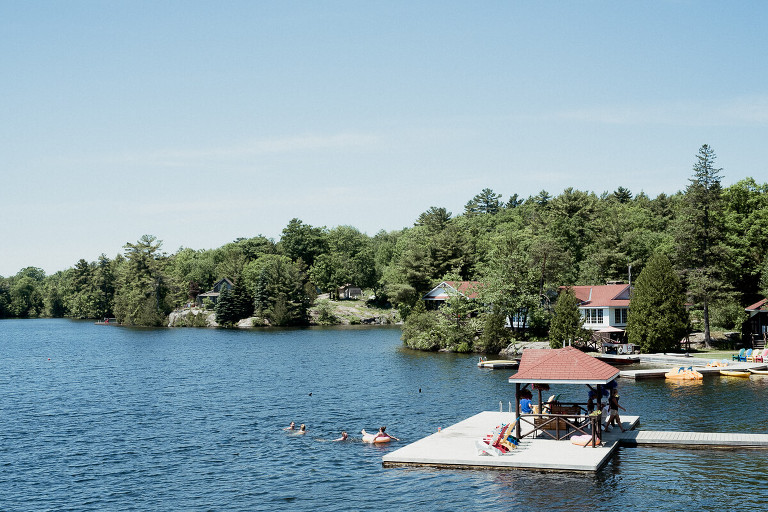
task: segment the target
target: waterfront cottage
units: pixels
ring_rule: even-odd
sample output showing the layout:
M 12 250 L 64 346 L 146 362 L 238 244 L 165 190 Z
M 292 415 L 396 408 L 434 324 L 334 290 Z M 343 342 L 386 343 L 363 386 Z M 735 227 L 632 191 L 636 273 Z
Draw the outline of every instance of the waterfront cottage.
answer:
M 572 288 L 576 297 L 579 301 L 579 310 L 584 321 L 584 328 L 594 331 L 617 332 L 623 332 L 626 326 L 630 300 L 631 285 L 625 284 L 608 284 L 595 286 L 573 286 Z
M 427 309 L 436 309 L 445 303 L 451 297 L 459 295 L 468 299 L 474 300 L 478 298 L 478 292 L 482 284 L 476 281 L 443 281 L 422 297 Z
M 212 290 L 208 291 L 209 292 L 199 294 L 196 298 L 196 304 L 201 307 L 205 298 L 207 298 L 212 302 L 210 303 L 216 304 L 222 290 L 225 288 L 231 291 L 235 284 L 228 278 L 223 278 L 215 283 Z
M 337 293 L 339 299 L 358 299 L 362 297 L 362 288 L 358 287 L 351 284 L 346 284 L 338 288 Z

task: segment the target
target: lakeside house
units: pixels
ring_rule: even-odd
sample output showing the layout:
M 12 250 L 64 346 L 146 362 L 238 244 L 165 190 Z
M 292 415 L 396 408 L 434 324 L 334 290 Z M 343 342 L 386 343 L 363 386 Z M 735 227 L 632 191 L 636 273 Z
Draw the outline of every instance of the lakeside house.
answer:
M 339 299 L 360 299 L 362 296 L 362 289 L 349 283 L 342 286 L 337 289 L 337 295 Z
M 472 300 L 477 299 L 479 290 L 483 285 L 477 281 L 443 281 L 422 297 L 428 310 L 434 310 L 446 303 L 449 298 L 459 295 Z
M 631 286 L 627 284 L 617 283 L 610 283 L 605 285 L 587 286 L 571 286 L 579 303 L 578 307 L 581 315 L 584 320 L 584 328 L 611 338 L 618 338 L 624 335 L 626 327 L 628 312 L 630 304 Z M 567 287 L 561 287 L 562 291 Z
M 231 291 L 235 284 L 228 278 L 223 278 L 218 281 L 214 284 L 213 289 L 207 292 L 199 294 L 196 298 L 196 304 L 202 307 L 204 299 L 208 298 L 211 302 L 211 303 L 215 305 L 220 295 L 222 290 L 225 288 Z
M 763 346 L 768 338 L 768 299 L 763 299 L 745 308 L 749 318 L 742 324 L 742 336 L 744 341 L 751 343 L 754 348 L 762 342 Z

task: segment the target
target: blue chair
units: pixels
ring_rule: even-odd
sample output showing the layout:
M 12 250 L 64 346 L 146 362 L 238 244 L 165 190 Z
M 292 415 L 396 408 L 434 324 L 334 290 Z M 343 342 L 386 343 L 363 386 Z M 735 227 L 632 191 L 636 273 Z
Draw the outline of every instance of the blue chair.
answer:
M 753 351 L 753 349 L 748 349 L 744 355 L 742 356 L 740 356 L 739 361 L 747 362 L 748 359 L 751 355 Z
M 736 354 L 732 355 L 732 360 L 735 361 L 739 361 L 743 359 L 741 359 L 743 356 L 745 361 L 745 349 L 743 348 Z

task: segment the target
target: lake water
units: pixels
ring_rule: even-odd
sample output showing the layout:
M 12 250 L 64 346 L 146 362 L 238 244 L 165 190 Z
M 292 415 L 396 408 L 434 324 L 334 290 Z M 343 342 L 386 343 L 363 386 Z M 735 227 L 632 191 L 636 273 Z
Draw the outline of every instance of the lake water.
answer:
M 291 330 L 133 329 L 64 320 L 1 320 L 0 325 L 0 510 L 295 510 L 299 511 L 416 510 L 732 510 L 741 504 L 766 509 L 765 482 L 768 477 L 768 451 L 625 448 L 597 474 L 555 474 L 528 472 L 382 468 L 381 455 L 484 410 L 496 410 L 513 399 L 514 387 L 506 382 L 509 370 L 478 370 L 475 356 L 413 352 L 402 347 L 399 328 L 342 328 Z M 641 417 L 642 428 L 738 432 L 767 432 L 768 378 L 734 379 L 707 377 L 699 385 L 669 384 L 661 380 L 620 382 L 621 405 Z M 383 425 L 403 442 L 381 447 L 359 443 L 360 428 L 374 430 Z M 308 424 L 307 436 L 292 436 L 281 430 L 291 421 Z M 562 387 L 563 399 L 584 400 L 586 388 Z M 344 429 L 358 441 L 330 443 Z

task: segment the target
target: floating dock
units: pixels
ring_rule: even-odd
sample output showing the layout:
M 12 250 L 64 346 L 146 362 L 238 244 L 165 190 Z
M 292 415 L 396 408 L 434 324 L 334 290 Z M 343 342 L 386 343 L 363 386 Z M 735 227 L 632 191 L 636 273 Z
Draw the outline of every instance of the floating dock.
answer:
M 382 461 L 383 467 L 419 466 L 459 469 L 484 469 L 507 470 L 519 469 L 545 471 L 586 472 L 598 472 L 610 459 L 620 446 L 658 446 L 692 448 L 749 449 L 768 449 L 768 434 L 653 431 L 633 430 L 639 423 L 639 416 L 621 415 L 626 432 L 614 427 L 611 432 L 603 432 L 603 445 L 596 447 L 575 445 L 565 440 L 559 441 L 543 438 L 522 438 L 518 448 L 500 456 L 478 455 L 476 442 L 492 431 L 495 426 L 514 421 L 514 414 L 507 412 L 483 412 L 385 455 Z
M 603 445 L 596 447 L 575 445 L 568 441 L 558 441 L 542 438 L 523 438 L 517 448 L 502 456 L 477 455 L 476 442 L 492 431 L 496 425 L 513 422 L 515 418 L 514 413 L 504 412 L 482 412 L 478 414 L 429 436 L 385 455 L 383 459 L 383 467 L 410 466 L 422 466 L 465 469 L 522 469 L 548 471 L 596 472 L 608 461 L 619 446 L 616 433 L 622 433 L 616 427 L 612 432 L 603 434 Z M 632 428 L 638 424 L 639 416 L 623 416 L 625 428 Z
M 642 445 L 693 448 L 751 448 L 768 449 L 768 434 L 721 433 L 705 432 L 644 431 L 630 431 L 622 433 L 620 431 L 617 435 L 619 443 L 623 446 L 638 446 Z
M 746 371 L 750 369 L 764 369 L 768 366 L 764 363 L 756 363 L 734 362 L 726 367 L 705 367 L 706 363 L 700 366 L 689 364 L 694 362 L 689 360 L 677 366 L 656 369 L 636 370 L 621 370 L 619 376 L 622 378 L 627 378 L 637 380 L 655 378 L 664 378 L 666 373 L 680 367 L 691 367 L 704 375 L 719 375 L 721 369 Z

